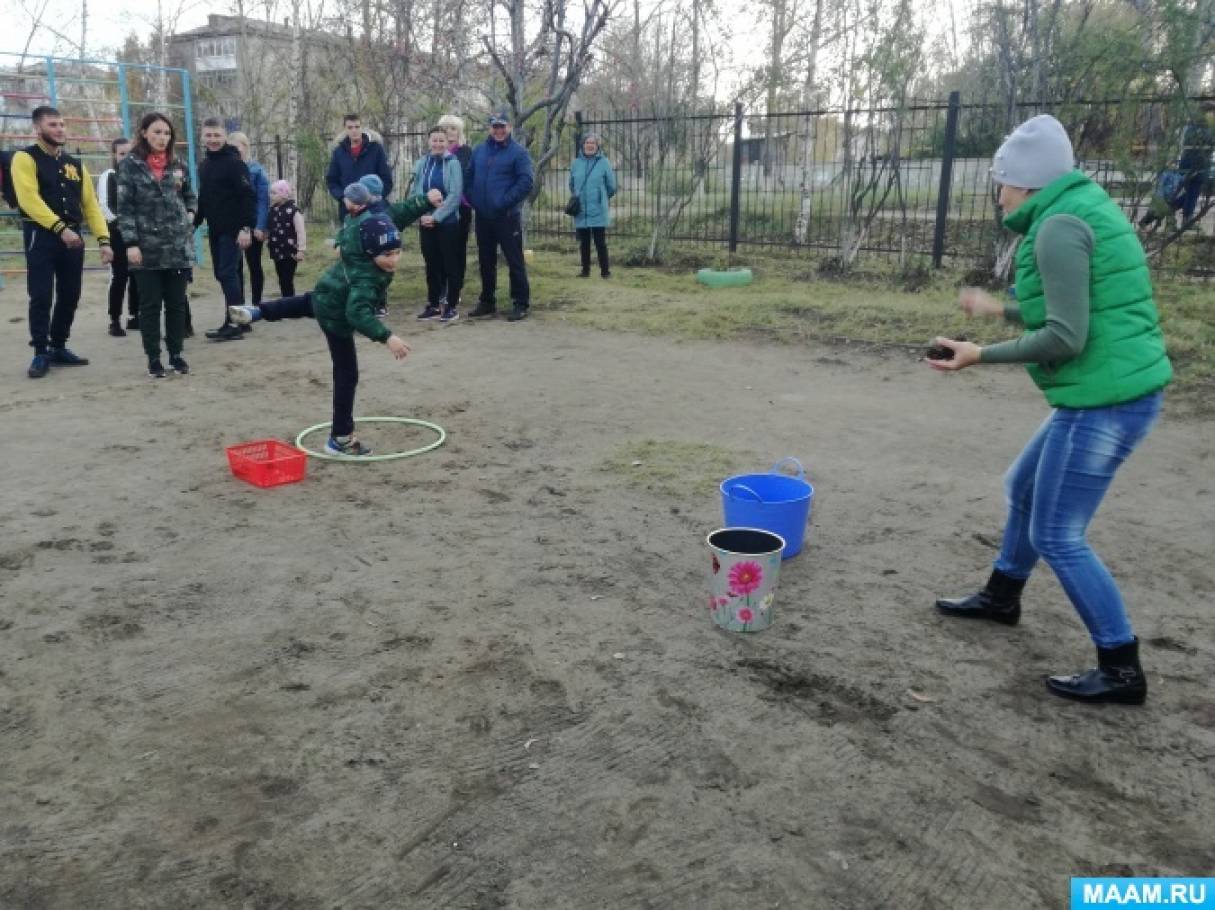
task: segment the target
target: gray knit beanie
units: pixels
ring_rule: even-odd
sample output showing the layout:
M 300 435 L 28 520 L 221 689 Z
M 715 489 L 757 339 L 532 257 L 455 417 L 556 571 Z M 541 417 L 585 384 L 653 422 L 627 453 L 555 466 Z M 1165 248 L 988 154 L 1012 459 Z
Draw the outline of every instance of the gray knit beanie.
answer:
M 344 191 L 344 198 L 356 205 L 365 206 L 369 205 L 373 200 L 371 191 L 363 184 L 359 182 L 355 182 L 348 185 Z
M 1020 125 L 1005 140 L 995 154 L 991 173 L 994 182 L 1026 189 L 1039 189 L 1073 170 L 1075 163 L 1072 145 L 1061 123 L 1051 115 L 1034 116 Z

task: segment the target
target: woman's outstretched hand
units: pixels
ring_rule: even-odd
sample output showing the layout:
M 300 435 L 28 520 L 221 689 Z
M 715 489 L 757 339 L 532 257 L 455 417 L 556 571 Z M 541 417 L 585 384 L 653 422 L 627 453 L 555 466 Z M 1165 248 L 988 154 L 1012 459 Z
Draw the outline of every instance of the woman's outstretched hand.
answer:
M 981 347 L 971 342 L 955 340 L 937 336 L 925 358 L 931 367 L 940 371 L 953 371 L 960 370 L 979 362 Z
M 973 287 L 962 287 L 959 292 L 959 304 L 961 308 L 969 317 L 999 317 L 1004 315 L 1004 307 L 1001 301 L 982 289 Z

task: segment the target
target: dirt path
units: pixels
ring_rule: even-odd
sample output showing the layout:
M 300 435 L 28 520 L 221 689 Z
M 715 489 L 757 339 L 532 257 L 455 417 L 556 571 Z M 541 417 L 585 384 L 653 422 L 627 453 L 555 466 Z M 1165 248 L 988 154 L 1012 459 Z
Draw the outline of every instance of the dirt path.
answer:
M 1030 582 L 1024 624 L 1012 630 L 945 622 L 930 609 L 934 595 L 963 592 L 984 578 L 1002 523 L 999 474 L 1046 412 L 1025 376 L 1010 368 L 940 378 L 909 357 L 831 349 L 679 342 L 573 330 L 552 313 L 521 325 L 465 324 L 420 331 L 405 366 L 364 344 L 360 412 L 421 416 L 448 427 L 450 444 L 427 457 L 372 467 L 311 463 L 306 483 L 262 492 L 230 477 L 222 447 L 327 419 L 328 364 L 314 325 L 263 326 L 241 343 L 191 346 L 192 377 L 147 381 L 137 339 L 107 339 L 96 306 L 81 313 L 74 343 L 94 365 L 27 381 L 23 321 L 0 334 L 3 489 L 0 546 L 0 906 L 7 908 L 765 907 L 1062 908 L 1070 874 L 1212 874 L 1215 735 L 1211 423 L 1167 418 L 1122 473 L 1091 534 L 1131 603 L 1154 689 L 1146 709 L 1085 709 L 1046 696 L 1040 675 L 1079 668 L 1092 657 L 1083 629 L 1047 570 Z M 715 488 L 692 470 L 678 495 L 650 493 L 609 463 L 643 439 L 722 447 L 756 470 L 789 453 L 804 459 L 818 488 L 806 552 L 783 567 L 775 627 L 754 637 L 718 633 L 706 617 L 702 536 L 720 521 Z M 0 298 L 7 318 L 24 314 L 13 285 Z

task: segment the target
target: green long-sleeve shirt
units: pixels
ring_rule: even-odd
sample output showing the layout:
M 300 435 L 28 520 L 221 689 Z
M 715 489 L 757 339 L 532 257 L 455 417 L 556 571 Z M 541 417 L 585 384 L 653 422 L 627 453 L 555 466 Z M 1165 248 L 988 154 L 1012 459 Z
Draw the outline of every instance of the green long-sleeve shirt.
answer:
M 980 359 L 984 363 L 1060 363 L 1076 358 L 1084 348 L 1088 334 L 1090 299 L 1090 261 L 1094 244 L 1094 233 L 1083 220 L 1073 215 L 1059 214 L 1048 218 L 1039 230 L 1034 249 L 1038 269 L 1042 277 L 1047 319 L 1041 328 L 1015 339 L 982 347 Z M 1019 308 L 1014 303 L 1005 307 L 1005 318 L 1009 323 L 1022 324 Z

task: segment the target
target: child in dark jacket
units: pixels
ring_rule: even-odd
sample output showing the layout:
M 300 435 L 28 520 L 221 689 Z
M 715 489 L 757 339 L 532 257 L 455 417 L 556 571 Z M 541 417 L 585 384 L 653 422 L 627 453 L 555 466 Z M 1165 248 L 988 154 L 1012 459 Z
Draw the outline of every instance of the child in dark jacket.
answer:
M 400 259 L 400 234 L 394 220 L 413 221 L 433 207 L 426 197 L 413 197 L 392 207 L 393 218 L 366 211 L 372 197 L 363 185 L 356 183 L 347 186 L 343 197 L 348 216 L 336 239 L 340 260 L 327 269 L 312 292 L 254 306 L 232 306 L 228 316 L 239 326 L 259 320 L 275 321 L 286 318 L 315 318 L 327 340 L 333 366 L 333 412 L 331 432 L 324 451 L 336 457 L 367 457 L 372 450 L 361 443 L 355 433 L 354 400 L 359 377 L 354 332 L 386 345 L 396 360 L 405 359 L 410 347 L 375 316 L 375 304 L 390 282 Z
M 269 192 L 270 205 L 267 223 L 267 243 L 279 282 L 281 297 L 295 297 L 294 278 L 298 263 L 305 258 L 307 239 L 305 217 L 295 204 L 293 189 L 287 180 L 279 180 L 270 185 Z

